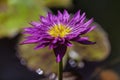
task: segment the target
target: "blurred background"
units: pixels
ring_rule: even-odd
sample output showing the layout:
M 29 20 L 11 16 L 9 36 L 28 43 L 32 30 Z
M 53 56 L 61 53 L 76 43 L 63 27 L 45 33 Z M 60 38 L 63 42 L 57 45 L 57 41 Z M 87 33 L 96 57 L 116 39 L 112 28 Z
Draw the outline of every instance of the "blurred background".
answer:
M 81 10 L 81 13 L 86 12 L 87 18 L 89 19 L 93 17 L 95 21 L 95 22 L 92 24 L 97 26 L 97 27 L 94 31 L 86 35 L 90 36 L 91 40 L 95 41 L 98 43 L 97 44 L 90 46 L 79 45 L 75 43 L 74 44 L 75 46 L 69 49 L 68 48 L 67 55 L 63 58 L 65 58 L 64 63 L 64 80 L 120 80 L 120 46 L 119 48 L 120 42 L 120 36 L 119 38 L 120 30 L 120 25 L 119 21 L 120 17 L 120 1 L 118 0 L 112 1 L 114 0 L 0 0 L 0 80 L 55 80 L 57 76 L 57 63 L 56 65 L 54 54 L 52 56 L 48 53 L 53 53 L 46 48 L 42 50 L 38 51 L 34 51 L 33 48 L 34 45 L 27 45 L 23 46 L 19 45 L 19 43 L 22 39 L 23 35 L 21 33 L 23 28 L 29 26 L 30 21 L 38 21 L 40 15 L 44 16 L 49 12 L 53 12 L 51 13 L 56 14 L 59 9 L 62 13 L 64 9 L 68 10 L 69 13 L 73 14 L 79 10 Z

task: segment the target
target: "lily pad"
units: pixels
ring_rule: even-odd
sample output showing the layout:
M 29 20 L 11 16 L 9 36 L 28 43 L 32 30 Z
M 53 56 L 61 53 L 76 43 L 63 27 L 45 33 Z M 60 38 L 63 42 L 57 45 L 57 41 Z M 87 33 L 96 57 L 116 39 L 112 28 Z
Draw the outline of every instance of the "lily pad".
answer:
M 19 52 L 18 56 L 19 56 L 21 60 L 21 64 L 22 63 L 28 67 L 30 69 L 34 71 L 40 70 L 43 71 L 43 74 L 48 74 L 53 73 L 58 74 L 58 63 L 56 62 L 56 58 L 54 53 L 53 50 L 49 50 L 48 47 L 38 50 L 34 50 L 35 44 L 34 45 L 30 44 L 26 45 L 20 45 L 18 48 L 18 52 Z M 67 60 L 67 56 L 68 55 L 64 56 L 63 63 L 63 68 L 65 65 Z
M 6 6 L 5 10 L 2 10 L 0 13 L 0 38 L 3 37 L 11 37 L 15 35 L 17 34 L 15 33 L 18 33 L 21 29 L 22 28 L 26 26 L 27 26 L 28 22 L 31 22 L 33 20 L 38 20 L 39 15 L 45 15 L 47 11 L 48 10 L 44 7 L 40 5 L 41 4 L 40 1 L 38 5 L 38 3 L 33 0 L 6 0 L 3 5 Z M 1 6 L 0 9 L 2 8 Z
M 66 7 L 64 8 L 72 6 L 72 0 L 43 0 L 44 6 L 51 7 Z

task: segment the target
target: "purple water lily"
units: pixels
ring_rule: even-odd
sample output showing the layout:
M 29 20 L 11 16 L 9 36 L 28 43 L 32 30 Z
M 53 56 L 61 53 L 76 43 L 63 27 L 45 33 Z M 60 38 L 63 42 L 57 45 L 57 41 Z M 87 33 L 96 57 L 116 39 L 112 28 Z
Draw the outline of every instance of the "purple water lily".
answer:
M 30 44 L 35 43 L 39 44 L 35 47 L 35 49 L 39 49 L 43 48 L 47 46 L 49 46 L 50 49 L 53 49 L 56 57 L 56 61 L 59 62 L 61 61 L 67 49 L 67 46 L 72 46 L 71 40 L 72 41 L 73 41 L 83 44 L 87 44 L 87 45 L 96 43 L 94 42 L 89 41 L 88 37 L 82 37 L 81 35 L 85 34 L 89 32 L 95 28 L 95 26 L 90 26 L 90 25 L 93 21 L 93 19 L 91 19 L 87 21 L 86 22 L 86 18 L 85 13 L 81 14 L 80 15 L 80 10 L 73 16 L 71 17 L 69 13 L 65 10 L 64 10 L 63 14 L 59 11 L 58 10 L 58 15 L 53 15 L 52 13 L 48 13 L 46 17 L 40 16 L 40 22 L 31 22 L 32 27 L 28 27 L 24 29 L 24 33 L 27 34 L 29 34 L 29 36 L 27 36 L 25 41 L 22 42 L 22 44 Z

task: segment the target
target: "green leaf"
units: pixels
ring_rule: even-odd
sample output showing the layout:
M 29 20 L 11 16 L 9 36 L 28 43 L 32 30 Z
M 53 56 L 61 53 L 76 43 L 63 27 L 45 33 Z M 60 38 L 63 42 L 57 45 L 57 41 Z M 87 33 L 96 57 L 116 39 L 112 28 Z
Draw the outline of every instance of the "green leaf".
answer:
M 28 0 L 30 1 L 26 0 L 9 0 L 7 1 L 6 2 L 7 6 L 8 6 L 6 10 L 1 12 L 0 13 L 0 38 L 3 37 L 10 37 L 16 35 L 20 30 L 26 26 L 28 26 L 28 22 L 29 23 L 34 20 L 39 20 L 39 16 L 41 15 L 45 15 L 47 13 L 47 9 L 46 9 L 41 5 L 39 4 L 41 4 L 40 1 L 38 3 L 33 0 Z M 1 6 L 0 8 L 1 10 Z

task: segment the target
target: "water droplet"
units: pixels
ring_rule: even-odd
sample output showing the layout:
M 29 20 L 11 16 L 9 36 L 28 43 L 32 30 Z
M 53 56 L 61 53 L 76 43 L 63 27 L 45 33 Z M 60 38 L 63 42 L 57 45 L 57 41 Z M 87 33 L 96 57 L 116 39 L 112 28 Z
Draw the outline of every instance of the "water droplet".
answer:
M 26 61 L 23 59 L 21 59 L 20 62 L 22 65 L 26 65 Z
M 78 67 L 83 68 L 85 66 L 84 62 L 79 62 L 78 65 Z
M 43 69 L 42 71 L 40 68 L 35 71 L 40 75 L 44 74 L 43 73 Z
M 76 51 L 73 50 L 69 52 L 69 54 L 70 58 L 75 59 L 81 58 L 80 57 Z
M 55 73 L 51 73 L 49 76 L 49 79 L 52 80 L 54 79 L 55 80 L 56 76 L 56 74 Z
M 71 60 L 70 58 L 69 63 L 72 67 L 76 67 L 77 66 L 76 62 L 72 59 Z

